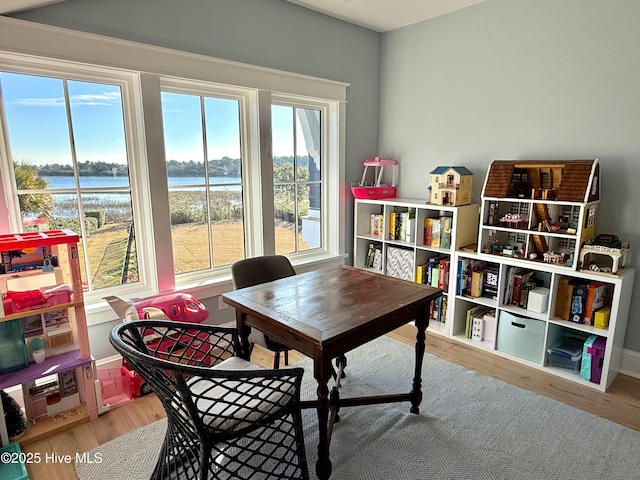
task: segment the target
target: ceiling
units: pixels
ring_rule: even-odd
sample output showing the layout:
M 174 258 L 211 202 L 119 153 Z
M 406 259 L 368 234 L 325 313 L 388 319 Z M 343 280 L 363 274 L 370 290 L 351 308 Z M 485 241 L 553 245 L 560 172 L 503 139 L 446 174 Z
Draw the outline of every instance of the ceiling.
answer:
M 385 32 L 435 17 L 479 3 L 485 0 L 286 0 L 292 3 L 297 4 L 322 13 L 380 32 Z
M 435 17 L 479 3 L 485 0 L 286 0 L 292 3 L 380 32 L 388 31 Z M 61 2 L 66 0 L 1 0 L 0 5 L 0 14 L 12 13 L 35 8 Z

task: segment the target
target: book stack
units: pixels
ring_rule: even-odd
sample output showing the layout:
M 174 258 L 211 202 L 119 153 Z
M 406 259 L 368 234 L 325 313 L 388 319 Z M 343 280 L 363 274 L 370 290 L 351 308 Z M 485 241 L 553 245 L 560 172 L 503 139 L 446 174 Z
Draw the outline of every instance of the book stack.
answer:
M 443 295 L 439 297 L 431 303 L 430 310 L 430 320 L 437 321 L 437 322 L 446 323 L 447 310 L 448 302 L 447 297 Z
M 590 281 L 579 279 L 571 279 L 567 277 L 561 277 L 558 282 L 554 315 L 559 318 L 581 324 L 590 325 L 594 325 L 595 314 L 600 310 L 611 305 L 611 285 L 598 281 Z
M 427 246 L 447 249 L 451 248 L 452 229 L 453 227 L 453 216 L 443 215 L 441 217 L 435 218 L 428 217 L 424 219 L 423 232 L 423 244 Z
M 364 265 L 365 268 L 373 268 L 377 270 L 382 270 L 382 250 L 381 245 L 370 243 Z
M 494 321 L 490 321 L 491 319 L 495 320 L 495 310 L 489 307 L 478 305 L 468 309 L 466 313 L 465 330 L 464 334 L 465 338 L 480 342 L 484 341 L 486 338 L 491 340 L 491 344 L 495 342 L 496 327 L 497 323 Z M 485 315 L 489 316 L 489 321 L 485 321 Z
M 514 305 L 525 309 L 527 308 L 529 292 L 538 286 L 534 279 L 534 272 L 528 269 L 524 269 L 516 267 L 509 267 L 507 271 L 507 276 L 505 286 L 505 293 L 503 301 L 503 304 L 508 305 Z
M 431 257 L 427 262 L 416 266 L 416 274 L 415 279 L 416 283 L 426 284 L 436 288 L 439 288 L 446 292 L 449 286 L 450 268 L 450 256 L 442 255 Z
M 380 214 L 370 214 L 370 223 L 369 234 L 379 237 L 384 238 L 384 215 Z
M 390 213 L 389 219 L 388 240 L 401 241 L 411 243 L 415 242 L 415 210 L 411 211 L 401 211 L 397 210 Z

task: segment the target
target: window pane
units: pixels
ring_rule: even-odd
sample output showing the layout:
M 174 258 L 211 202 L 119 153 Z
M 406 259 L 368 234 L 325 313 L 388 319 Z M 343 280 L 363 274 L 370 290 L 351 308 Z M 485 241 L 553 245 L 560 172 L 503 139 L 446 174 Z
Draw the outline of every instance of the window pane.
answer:
M 321 164 L 320 160 L 321 138 L 320 111 L 315 109 L 306 109 L 296 108 L 296 149 L 297 181 L 320 180 L 320 168 Z
M 296 252 L 296 233 L 297 229 L 296 225 L 295 198 L 295 189 L 294 185 L 274 185 L 274 203 L 276 254 L 286 254 Z
M 298 250 L 302 251 L 321 247 L 321 205 L 319 201 L 321 194 L 321 186 L 318 182 L 311 184 L 298 185 L 298 224 L 301 229 Z
M 321 148 L 321 110 L 272 105 L 272 123 L 274 156 L 273 161 L 275 221 L 276 225 L 276 253 L 293 253 L 322 247 Z
M 207 156 L 209 169 L 210 183 L 226 183 L 224 177 L 232 177 L 239 184 L 241 160 L 240 125 L 239 121 L 239 102 L 235 100 L 205 97 L 205 115 L 207 139 Z
M 202 188 L 178 188 L 170 190 L 169 197 L 171 217 L 172 239 L 175 274 L 192 272 L 211 268 L 211 260 L 210 256 L 206 190 Z
M 66 172 L 73 176 L 71 148 L 66 109 L 63 79 L 13 73 L 0 72 L 0 78 L 4 107 L 12 157 L 14 162 L 38 167 L 53 164 L 64 167 Z M 32 188 L 28 184 L 24 188 Z
M 216 187 L 210 189 L 211 234 L 213 241 L 213 257 L 215 266 L 230 265 L 236 261 L 244 258 L 245 244 L 243 214 L 242 191 L 240 187 Z
M 120 86 L 74 81 L 68 81 L 70 108 L 74 142 L 80 182 L 80 187 L 111 186 L 129 186 L 128 167 L 124 128 L 123 111 L 121 101 Z
M 293 117 L 293 107 L 272 105 L 272 142 L 273 160 L 274 182 L 283 182 L 294 181 L 294 140 Z
M 175 182 L 176 177 L 199 177 L 199 184 L 204 182 L 204 158 L 202 120 L 200 100 L 199 96 L 174 93 L 162 92 L 161 96 L 162 100 L 163 124 L 168 174 L 170 186 Z

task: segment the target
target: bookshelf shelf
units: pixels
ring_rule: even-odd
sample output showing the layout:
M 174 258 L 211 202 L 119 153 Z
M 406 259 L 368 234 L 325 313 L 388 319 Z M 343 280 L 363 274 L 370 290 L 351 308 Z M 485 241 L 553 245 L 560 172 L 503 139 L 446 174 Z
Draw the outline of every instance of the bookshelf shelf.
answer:
M 492 305 L 482 294 L 476 298 L 460 295 L 460 283 L 453 306 L 451 330 L 454 338 L 474 346 L 481 346 L 468 337 L 467 317 L 470 310 L 479 306 L 489 306 L 496 319 L 494 353 L 604 392 L 619 371 L 635 272 L 630 268 L 621 269 L 617 274 L 606 274 L 580 269 L 579 253 L 581 246 L 595 235 L 597 214 L 600 200 L 600 171 L 597 159 L 558 161 L 494 161 L 489 168 L 483 190 L 476 252 L 457 251 L 454 256 L 460 270 L 483 270 L 487 264 L 493 266 L 498 272 L 498 294 Z M 552 353 L 557 355 L 557 348 L 576 342 L 581 346 L 592 335 L 606 340 L 605 351 L 585 360 L 598 362 L 602 375 L 583 378 L 580 371 L 570 368 L 577 364 L 567 362 L 564 369 L 552 364 Z M 609 308 L 608 324 L 596 328 L 596 310 L 603 314 Z M 550 193 L 551 198 L 539 198 L 541 192 Z M 560 254 L 560 258 L 553 259 L 553 254 Z M 468 271 L 464 283 L 471 276 Z M 543 177 L 549 183 L 542 185 Z
M 427 270 L 430 260 L 438 260 L 438 281 L 431 276 L 432 285 L 443 289 L 443 303 L 432 314 L 429 330 L 449 337 L 450 314 L 447 306 L 455 291 L 450 269 L 456 249 L 476 241 L 479 215 L 479 204 L 453 207 L 428 204 L 423 200 L 395 198 L 380 200 L 355 199 L 354 232 L 354 267 L 371 269 L 370 250 L 378 251 L 379 267 L 373 270 L 379 273 L 422 283 L 427 283 Z M 444 242 L 437 245 L 425 238 L 424 229 L 425 222 L 439 221 L 445 217 Z M 398 222 L 405 226 L 394 230 L 394 235 L 390 236 L 391 217 L 400 213 L 404 218 Z M 446 273 L 440 278 L 440 270 L 447 273 Z M 405 228 L 401 238 L 400 228 Z
M 605 392 L 619 371 L 635 274 L 632 268 L 621 268 L 616 275 L 581 269 L 579 251 L 582 243 L 595 235 L 599 193 L 599 166 L 597 160 L 555 161 L 494 161 L 487 174 L 480 205 L 445 207 L 409 199 L 355 200 L 354 267 L 366 268 L 369 248 L 380 251 L 378 273 L 418 281 L 420 267 L 436 256 L 448 262 L 448 280 L 443 298 L 447 306 L 436 321 L 430 321 L 428 332 L 439 334 L 468 345 L 601 391 Z M 594 336 L 605 339 L 605 348 L 594 361 L 600 361 L 601 377 L 583 378 L 578 371 L 551 364 L 557 349 L 568 341 L 581 341 Z M 609 322 L 598 326 L 595 313 L 585 311 L 571 322 L 573 287 L 594 290 L 599 284 L 605 293 L 601 304 L 595 300 L 589 307 Z M 423 234 L 425 220 L 451 217 L 451 243 L 444 246 L 426 243 Z M 402 241 L 389 238 L 390 215 L 397 212 L 411 213 L 410 238 Z M 508 186 L 509 178 L 529 179 L 528 193 L 536 198 L 509 197 L 514 185 Z M 562 253 L 562 261 L 546 261 L 537 249 L 541 246 Z M 474 264 L 480 272 L 489 271 L 492 281 L 485 285 L 486 278 L 476 279 L 476 291 L 472 291 Z M 472 321 L 475 316 L 482 319 L 482 334 L 473 339 Z M 383 218 L 381 232 L 374 234 L 374 215 Z M 537 196 L 546 189 L 553 190 L 554 199 L 542 199 Z M 516 274 L 520 277 L 518 295 L 514 296 Z M 536 178 L 551 180 L 548 185 L 536 184 Z M 590 304 L 584 296 L 582 306 Z M 527 285 L 522 288 L 523 275 Z M 500 190 L 507 196 L 497 195 Z

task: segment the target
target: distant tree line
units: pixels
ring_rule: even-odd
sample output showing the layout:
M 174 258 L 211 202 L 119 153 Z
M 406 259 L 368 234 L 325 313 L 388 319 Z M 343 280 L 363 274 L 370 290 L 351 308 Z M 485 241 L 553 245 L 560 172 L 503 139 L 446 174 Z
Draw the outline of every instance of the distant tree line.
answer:
M 84 161 L 78 163 L 79 175 L 85 176 L 128 176 L 128 166 L 116 163 Z M 241 159 L 233 159 L 226 156 L 220 159 L 208 161 L 209 175 L 215 177 L 241 177 Z M 168 160 L 167 165 L 167 172 L 169 177 L 198 177 L 204 174 L 203 162 Z M 68 176 L 74 176 L 72 165 L 63 165 L 55 163 L 35 167 L 37 171 L 37 175 L 41 177 Z M 282 156 L 273 158 L 275 168 L 293 163 L 293 157 Z M 298 167 L 303 168 L 308 167 L 308 157 L 298 158 Z

